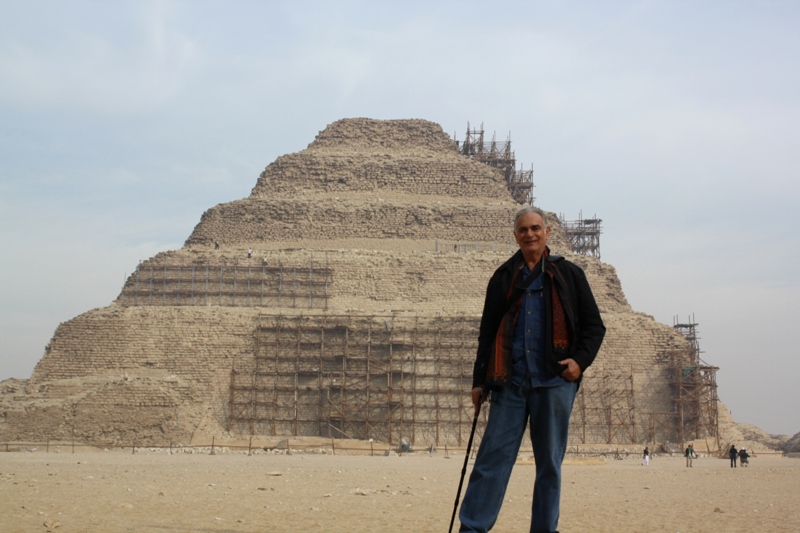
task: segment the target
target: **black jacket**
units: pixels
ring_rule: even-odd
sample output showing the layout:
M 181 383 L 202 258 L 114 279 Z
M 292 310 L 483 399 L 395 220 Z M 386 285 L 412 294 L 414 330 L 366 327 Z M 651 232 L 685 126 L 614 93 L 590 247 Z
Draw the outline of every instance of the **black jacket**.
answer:
M 552 281 L 549 275 L 543 275 L 546 319 L 546 352 L 548 373 L 550 377 L 558 375 L 568 367 L 557 362 L 567 358 L 573 358 L 584 372 L 591 365 L 599 350 L 605 334 L 605 328 L 589 284 L 582 269 L 561 256 L 549 255 L 545 258 L 544 271 L 556 267 L 561 274 Z M 492 388 L 500 385 L 497 383 L 488 383 L 486 378 L 487 370 L 499 325 L 510 303 L 506 301 L 513 275 L 513 267 L 521 261 L 522 252 L 518 251 L 508 261 L 495 271 L 488 284 L 480 328 L 477 354 L 473 374 L 473 387 L 482 386 Z M 563 304 L 568 324 L 569 338 L 569 349 L 565 351 L 554 347 L 552 340 L 552 283 L 556 283 L 556 288 Z M 506 364 L 512 364 L 509 359 Z

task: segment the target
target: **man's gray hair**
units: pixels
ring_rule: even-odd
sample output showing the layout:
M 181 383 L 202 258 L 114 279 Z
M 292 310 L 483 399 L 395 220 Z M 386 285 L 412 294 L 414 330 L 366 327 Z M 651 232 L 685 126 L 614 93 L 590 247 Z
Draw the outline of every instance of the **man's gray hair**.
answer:
M 544 227 L 548 227 L 548 221 L 545 212 L 540 209 L 536 207 L 530 206 L 526 206 L 518 211 L 515 217 L 515 227 L 520 217 L 528 213 L 535 213 L 540 215 L 543 221 Z

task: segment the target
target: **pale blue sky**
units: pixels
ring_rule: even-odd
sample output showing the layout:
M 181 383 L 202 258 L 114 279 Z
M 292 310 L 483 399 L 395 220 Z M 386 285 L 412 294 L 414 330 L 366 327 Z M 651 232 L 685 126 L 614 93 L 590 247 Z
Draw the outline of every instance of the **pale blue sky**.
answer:
M 707 362 L 718 365 L 719 394 L 738 421 L 753 423 L 772 433 L 800 432 L 799 353 L 792 336 L 800 311 L 800 149 L 800 3 L 787 1 L 459 2 L 198 2 L 4 1 L 0 6 L 0 378 L 28 378 L 58 324 L 92 308 L 108 305 L 139 260 L 182 245 L 206 208 L 249 195 L 260 171 L 278 156 L 303 149 L 325 125 L 344 117 L 424 118 L 463 138 L 467 120 L 504 139 L 510 131 L 518 160 L 535 169 L 537 205 L 575 219 L 580 211 L 603 218 L 602 258 L 616 267 L 632 307 L 670 325 L 695 313 Z

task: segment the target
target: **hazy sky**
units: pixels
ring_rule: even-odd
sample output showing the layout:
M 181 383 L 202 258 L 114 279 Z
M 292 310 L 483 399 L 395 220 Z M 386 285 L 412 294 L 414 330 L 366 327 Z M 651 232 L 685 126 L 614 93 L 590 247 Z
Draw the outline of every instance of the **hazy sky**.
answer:
M 800 1 L 567 1 L 205 2 L 3 1 L 0 5 L 0 378 L 28 378 L 59 323 L 112 301 L 137 262 L 160 251 L 180 248 L 206 208 L 248 196 L 261 170 L 280 155 L 304 149 L 327 124 L 346 117 L 427 118 L 463 140 L 467 120 L 504 140 L 510 131 L 518 161 L 534 167 L 536 205 L 572 218 L 594 214 L 603 219 L 602 259 L 616 267 L 631 306 L 666 324 L 696 316 L 705 361 L 718 366 L 719 394 L 738 422 L 755 423 L 770 433 L 800 432 L 800 354 L 793 337 L 800 311 Z

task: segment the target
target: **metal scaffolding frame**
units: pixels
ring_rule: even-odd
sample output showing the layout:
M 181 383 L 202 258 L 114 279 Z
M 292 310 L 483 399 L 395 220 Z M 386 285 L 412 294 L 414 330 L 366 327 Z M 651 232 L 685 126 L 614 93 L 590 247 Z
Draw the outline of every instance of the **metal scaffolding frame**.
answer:
M 373 439 L 396 444 L 404 437 L 411 443 L 463 446 L 471 429 L 472 407 L 466 392 L 471 387 L 472 364 L 477 343 L 478 319 L 465 317 L 441 317 L 433 320 L 414 317 L 334 315 L 289 317 L 277 315 L 263 318 L 254 335 L 254 356 L 252 360 L 238 362 L 231 373 L 227 430 L 252 434 L 321 436 L 337 438 Z
M 619 373 L 614 374 L 608 373 L 588 376 L 584 379 L 577 396 L 570 424 L 570 443 L 593 443 L 597 444 L 630 443 L 638 442 L 633 382 L 633 369 L 629 374 Z
M 460 144 L 456 141 L 459 153 L 498 169 L 501 173 L 514 200 L 521 204 L 533 205 L 535 199 L 533 195 L 533 169 L 524 170 L 522 166 L 517 170 L 515 155 L 511 148 L 510 132 L 506 141 L 497 142 L 494 133 L 491 142 L 485 142 L 483 124 L 481 124 L 480 129 L 471 129 L 468 121 L 465 141 Z
M 571 250 L 577 254 L 600 258 L 600 236 L 602 232 L 602 219 L 597 218 L 596 215 L 592 218 L 583 219 L 581 210 L 579 215 L 579 219 L 574 221 L 567 221 L 563 214 L 559 215 L 559 220 L 568 240 Z
M 327 309 L 331 281 L 333 272 L 331 268 L 314 264 L 313 260 L 305 265 L 269 265 L 266 261 L 253 259 L 241 260 L 195 260 L 187 262 L 181 258 L 173 259 L 164 257 L 161 261 L 151 260 L 139 263 L 134 274 L 127 279 L 118 300 L 123 306 L 216 306 Z
M 333 314 L 312 315 L 262 315 L 253 337 L 253 355 L 237 359 L 231 372 L 226 426 L 232 433 L 279 436 L 317 436 L 337 438 L 373 439 L 397 445 L 402 438 L 416 446 L 463 446 L 470 432 L 473 409 L 469 394 L 480 318 L 472 316 L 412 316 Z M 628 371 L 588 373 L 581 386 L 573 412 L 570 441 L 574 443 L 621 444 L 637 442 L 656 432 L 655 426 L 664 423 L 652 413 L 637 414 L 634 389 L 634 369 Z M 477 433 L 480 440 L 491 404 L 482 413 Z M 674 423 L 675 413 L 670 413 L 669 421 Z
M 652 443 L 668 441 L 675 439 L 676 431 L 676 411 L 651 411 L 642 413 L 642 422 L 645 426 L 645 435 L 642 440 L 647 443 Z
M 678 441 L 683 444 L 691 440 L 713 438 L 717 450 L 719 449 L 718 400 L 716 377 L 718 367 L 709 365 L 702 360 L 696 323 L 693 315 L 688 322 L 681 323 L 676 315 L 673 327 L 682 334 L 689 344 L 688 353 L 675 353 L 671 366 L 674 377 L 675 399 L 677 416 L 676 431 Z

